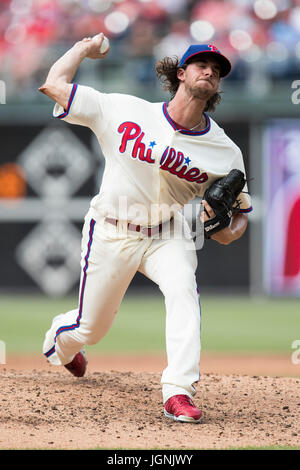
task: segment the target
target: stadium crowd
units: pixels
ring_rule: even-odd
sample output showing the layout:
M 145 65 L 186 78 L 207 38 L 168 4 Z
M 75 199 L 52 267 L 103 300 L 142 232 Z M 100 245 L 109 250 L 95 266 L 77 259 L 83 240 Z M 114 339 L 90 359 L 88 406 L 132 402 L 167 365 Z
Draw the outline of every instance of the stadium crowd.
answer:
M 0 0 L 0 79 L 8 83 L 9 93 L 13 96 L 24 96 L 23 91 L 42 81 L 49 66 L 69 45 L 86 36 L 92 36 L 101 31 L 110 38 L 112 49 L 111 60 L 117 60 L 121 63 L 136 60 L 135 79 L 141 83 L 154 82 L 153 67 L 157 59 L 166 55 L 179 57 L 191 43 L 213 43 L 235 63 L 234 72 L 229 77 L 229 81 L 242 80 L 249 74 L 249 70 L 259 69 L 268 80 L 297 79 L 300 73 L 300 0 L 156 0 Z

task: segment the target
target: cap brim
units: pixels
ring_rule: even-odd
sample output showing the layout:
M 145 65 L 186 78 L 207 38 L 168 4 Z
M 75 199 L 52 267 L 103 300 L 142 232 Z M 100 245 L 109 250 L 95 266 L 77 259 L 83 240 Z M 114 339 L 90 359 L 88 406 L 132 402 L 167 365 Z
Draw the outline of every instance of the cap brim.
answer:
M 212 51 L 201 51 L 190 55 L 190 56 L 186 58 L 186 59 L 182 65 L 179 64 L 179 67 L 185 64 L 187 64 L 190 59 L 198 55 L 202 54 L 211 55 L 213 56 L 215 60 L 217 60 L 221 67 L 220 77 L 222 77 L 222 78 L 226 76 L 230 73 L 232 67 L 230 62 L 226 57 L 219 53 Z

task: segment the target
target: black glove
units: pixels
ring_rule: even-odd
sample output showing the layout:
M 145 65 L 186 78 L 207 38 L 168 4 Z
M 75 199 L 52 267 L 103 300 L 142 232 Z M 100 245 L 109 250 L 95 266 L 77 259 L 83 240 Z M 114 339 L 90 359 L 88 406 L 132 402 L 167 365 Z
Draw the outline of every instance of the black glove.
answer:
M 241 192 L 246 182 L 244 173 L 237 169 L 232 169 L 228 175 L 215 181 L 205 192 L 203 199 L 209 204 L 215 213 L 215 217 L 204 222 L 204 235 L 207 240 L 214 234 L 228 226 L 229 226 L 232 216 L 239 211 L 240 203 L 241 202 L 236 199 Z

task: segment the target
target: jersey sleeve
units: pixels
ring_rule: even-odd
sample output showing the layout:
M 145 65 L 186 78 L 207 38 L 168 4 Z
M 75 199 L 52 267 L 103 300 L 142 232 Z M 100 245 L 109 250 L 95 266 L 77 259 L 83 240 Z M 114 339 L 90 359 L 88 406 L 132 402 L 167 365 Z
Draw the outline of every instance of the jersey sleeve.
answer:
M 243 189 L 243 190 L 239 195 L 237 199 L 240 203 L 240 207 L 239 212 L 244 213 L 248 213 L 252 211 L 253 209 L 250 195 L 248 192 L 248 188 L 247 183 L 246 183 Z M 245 170 L 243 158 L 241 151 L 239 150 L 235 159 L 233 162 L 231 169 L 237 169 L 241 171 L 245 174 L 245 178 L 247 179 L 247 176 Z
M 109 109 L 108 102 L 108 95 L 100 92 L 90 87 L 81 85 L 74 83 L 72 89 L 66 110 L 56 102 L 54 107 L 53 114 L 55 118 L 63 120 L 71 124 L 75 124 L 88 127 L 95 132 L 95 134 L 100 135 L 104 132 L 108 124 L 109 116 L 107 110 Z

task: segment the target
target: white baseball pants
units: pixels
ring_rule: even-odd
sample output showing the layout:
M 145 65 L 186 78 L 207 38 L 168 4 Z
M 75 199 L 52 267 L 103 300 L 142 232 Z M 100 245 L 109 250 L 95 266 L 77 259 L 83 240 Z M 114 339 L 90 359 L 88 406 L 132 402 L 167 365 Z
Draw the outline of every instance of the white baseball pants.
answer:
M 118 228 L 97 217 L 97 223 L 93 217 L 93 209 L 86 215 L 83 230 L 81 265 L 82 269 L 78 308 L 55 317 L 44 341 L 43 352 L 53 365 L 62 365 L 71 362 L 76 353 L 86 345 L 96 344 L 110 330 L 124 295 L 135 273 L 139 271 L 157 284 L 164 295 L 166 310 L 166 335 L 167 367 L 163 372 L 161 380 L 164 404 L 171 396 L 178 394 L 186 394 L 191 397 L 196 393 L 193 384 L 199 380 L 200 342 L 200 332 L 201 324 L 199 299 L 195 276 L 197 261 L 193 240 L 189 237 L 180 238 L 172 236 L 167 239 L 151 238 L 129 231 L 122 234 Z M 175 223 L 186 224 L 182 216 L 178 215 Z

